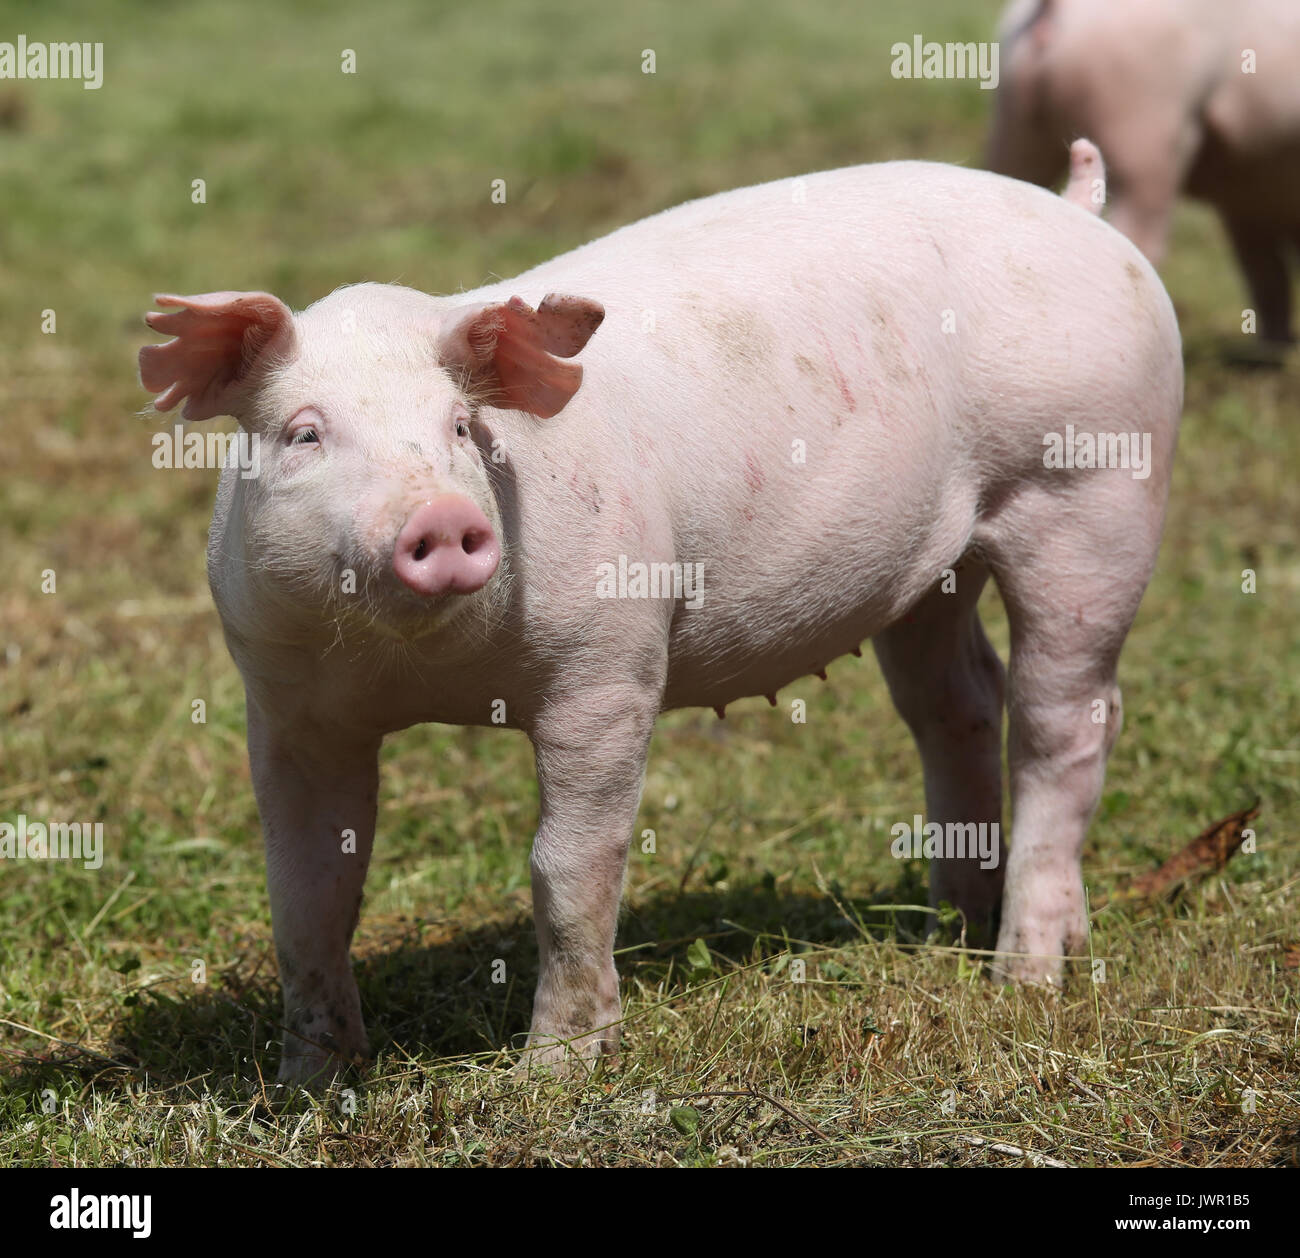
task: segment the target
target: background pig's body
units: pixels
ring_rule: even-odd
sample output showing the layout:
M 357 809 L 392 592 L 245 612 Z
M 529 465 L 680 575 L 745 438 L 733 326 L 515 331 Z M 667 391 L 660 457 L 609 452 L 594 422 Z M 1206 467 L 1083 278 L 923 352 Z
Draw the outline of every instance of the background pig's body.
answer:
M 1001 77 L 988 161 L 992 170 L 1051 186 L 1065 169 L 1067 143 L 1085 133 L 1105 154 L 1112 189 L 1111 220 L 1158 266 L 1165 249 L 1171 211 L 1180 190 L 1213 204 L 1219 211 L 1245 273 L 1265 339 L 1282 342 L 1292 337 L 1287 256 L 1300 240 L 1300 5 L 1290 0 L 1017 0 L 1003 15 Z M 1246 50 L 1256 54 L 1255 72 L 1242 73 Z
M 543 813 L 532 860 L 542 962 L 531 1043 L 573 1038 L 582 1051 L 612 1046 L 619 1004 L 610 947 L 651 724 L 661 708 L 719 704 L 774 690 L 871 638 L 924 758 L 931 820 L 999 820 L 1002 667 L 985 641 L 973 608 L 989 571 L 995 572 L 1012 621 L 1011 752 L 1016 821 L 1008 879 L 962 860 L 934 862 L 931 895 L 957 903 L 975 923 L 1003 908 L 1001 941 L 1008 973 L 1049 979 L 1085 933 L 1078 854 L 1120 718 L 1114 664 L 1155 559 L 1181 401 L 1179 338 L 1168 299 L 1142 256 L 1099 219 L 1038 189 L 984 173 L 906 162 L 838 171 L 717 196 L 648 219 L 500 285 L 442 300 L 374 285 L 339 291 L 294 319 L 301 356 L 269 377 L 254 405 L 263 416 L 346 394 L 368 452 L 326 505 L 277 490 L 275 463 L 258 484 L 225 472 L 209 548 L 213 590 L 249 692 L 250 748 L 267 837 L 269 878 L 291 1036 L 281 1074 L 301 1078 L 366 1046 L 347 955 L 373 830 L 377 747 L 382 734 L 419 721 L 491 724 L 495 699 L 536 744 Z M 426 376 L 448 383 L 432 362 L 412 375 L 437 330 L 468 304 L 519 295 L 533 306 L 553 290 L 600 301 L 606 321 L 582 353 L 585 383 L 554 419 L 482 406 L 474 417 L 478 447 L 505 451 L 481 504 L 505 548 L 501 572 L 484 591 L 418 618 L 404 601 L 397 634 L 332 615 L 275 580 L 303 546 L 324 549 L 330 578 L 356 566 L 368 599 L 390 599 L 383 568 L 409 504 L 458 473 L 419 467 Z M 1046 470 L 1043 435 L 1075 430 L 1151 433 L 1154 468 L 1144 480 L 1123 471 Z M 597 569 L 623 555 L 631 562 L 704 564 L 703 602 L 596 598 Z M 286 541 L 282 503 L 312 524 Z M 358 854 L 340 857 L 336 837 L 347 828 L 361 836 Z M 957 592 L 938 592 L 944 568 L 958 568 Z M 361 333 L 340 332 L 350 310 Z

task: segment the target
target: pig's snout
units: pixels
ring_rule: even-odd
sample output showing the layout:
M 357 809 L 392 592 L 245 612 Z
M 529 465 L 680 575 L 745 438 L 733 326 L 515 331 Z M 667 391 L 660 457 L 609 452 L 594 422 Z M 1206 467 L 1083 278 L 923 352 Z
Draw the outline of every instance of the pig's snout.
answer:
M 413 511 L 398 534 L 393 553 L 393 568 L 399 579 L 418 594 L 428 597 L 450 594 L 467 594 L 481 589 L 495 573 L 500 561 L 500 545 L 489 522 L 481 510 L 466 498 L 458 495 L 445 495 L 422 504 Z

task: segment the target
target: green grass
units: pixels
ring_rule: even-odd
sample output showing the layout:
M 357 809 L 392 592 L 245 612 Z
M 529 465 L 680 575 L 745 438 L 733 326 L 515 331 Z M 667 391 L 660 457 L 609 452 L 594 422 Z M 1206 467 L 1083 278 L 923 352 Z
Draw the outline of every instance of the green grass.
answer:
M 1244 299 L 1213 216 L 1190 205 L 1180 212 L 1167 274 L 1188 343 L 1188 401 L 1165 551 L 1120 668 L 1127 715 L 1084 862 L 1095 897 L 1170 853 L 1214 818 L 1262 797 L 1258 849 L 1172 905 L 1103 909 L 1092 936 L 1107 982 L 1076 976 L 1061 998 L 991 986 L 974 956 L 928 937 L 924 904 L 924 869 L 890 859 L 887 825 L 922 808 L 919 762 L 872 661 L 845 660 L 782 694 L 809 700 L 806 726 L 758 700 L 660 721 L 638 827 L 656 830 L 657 853 L 633 852 L 620 957 L 627 1020 L 621 1061 L 576 1084 L 526 1083 L 506 1069 L 526 1023 L 536 963 L 527 892 L 527 853 L 537 809 L 530 750 L 521 734 L 422 727 L 387 743 L 376 853 L 355 955 L 376 1064 L 343 1096 L 268 1106 L 261 1081 L 274 1075 L 279 1005 L 258 830 L 243 742 L 243 696 L 206 591 L 202 552 L 215 475 L 155 471 L 133 365 L 151 292 L 269 287 L 297 306 L 361 278 L 447 291 L 503 275 L 689 196 L 827 166 L 910 155 L 977 164 L 992 96 L 963 83 L 892 81 L 887 47 L 896 38 L 986 38 L 999 3 L 937 0 L 876 17 L 850 2 L 700 4 L 432 6 L 55 3 L 0 6 L 0 38 L 104 40 L 106 85 L 0 83 L 0 431 L 5 451 L 0 538 L 0 816 L 102 819 L 108 848 L 102 870 L 4 862 L 0 875 L 0 1163 L 12 1165 L 179 1164 L 1016 1164 L 971 1136 L 1079 1165 L 1294 1165 L 1300 1146 L 1297 1027 L 1300 608 L 1300 366 L 1250 372 L 1225 362 Z M 1006 625 L 990 592 L 989 633 L 1005 652 Z M 357 50 L 359 74 L 340 74 L 342 49 Z M 1240 593 L 1244 567 L 1258 571 L 1258 593 Z M 207 180 L 206 205 L 190 201 L 192 179 Z M 508 181 L 505 206 L 488 200 L 496 178 Z M 656 50 L 657 74 L 639 72 L 644 48 Z

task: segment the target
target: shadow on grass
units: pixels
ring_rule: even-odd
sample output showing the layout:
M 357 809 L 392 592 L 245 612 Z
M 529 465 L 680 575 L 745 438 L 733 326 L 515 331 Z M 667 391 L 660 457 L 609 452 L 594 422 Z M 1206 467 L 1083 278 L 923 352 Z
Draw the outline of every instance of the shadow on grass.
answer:
M 280 1051 L 281 991 L 264 945 L 199 988 L 180 980 L 142 988 L 129 996 L 102 1054 L 67 1046 L 44 1057 L 24 1059 L 7 1071 L 6 1089 L 12 1100 L 38 1105 L 46 1088 L 65 1098 L 71 1084 L 112 1090 L 147 1084 L 151 1090 L 175 1090 L 178 1103 L 208 1094 L 232 1105 L 245 1105 L 273 1082 Z M 528 1027 L 538 959 L 530 914 L 464 931 L 398 919 L 367 924 L 363 915 L 359 953 L 354 961 L 372 1052 L 383 1055 L 385 1068 L 405 1068 L 408 1060 L 431 1073 L 474 1055 L 497 1061 L 503 1046 L 520 1047 Z M 706 977 L 689 953 L 697 938 L 708 944 L 714 973 L 782 954 L 843 946 L 863 934 L 921 943 L 936 920 L 925 912 L 872 909 L 872 905 L 924 904 L 924 875 L 919 863 L 908 863 L 891 889 L 850 897 L 832 883 L 829 896 L 779 891 L 770 880 L 734 886 L 721 880 L 709 889 L 661 893 L 635 903 L 624 911 L 617 942 L 619 970 L 679 995 Z M 374 1076 L 372 1067 L 357 1074 L 357 1083 Z

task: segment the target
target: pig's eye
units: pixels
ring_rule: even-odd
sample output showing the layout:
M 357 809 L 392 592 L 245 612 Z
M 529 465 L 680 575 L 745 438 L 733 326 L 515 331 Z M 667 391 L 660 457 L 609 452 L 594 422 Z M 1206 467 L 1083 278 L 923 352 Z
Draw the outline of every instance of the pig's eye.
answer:
M 470 428 L 468 422 L 464 420 L 458 420 L 456 424 L 456 434 L 458 438 L 467 438 L 470 434 Z
M 315 429 L 310 427 L 306 427 L 295 433 L 291 439 L 290 445 L 319 443 L 319 438 Z

